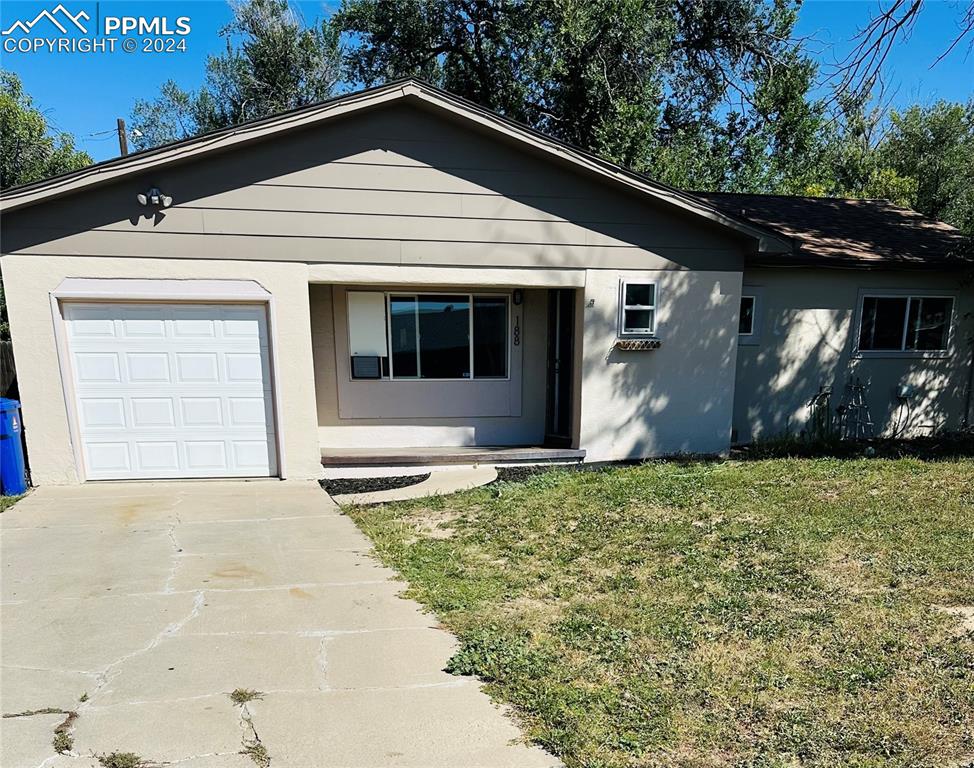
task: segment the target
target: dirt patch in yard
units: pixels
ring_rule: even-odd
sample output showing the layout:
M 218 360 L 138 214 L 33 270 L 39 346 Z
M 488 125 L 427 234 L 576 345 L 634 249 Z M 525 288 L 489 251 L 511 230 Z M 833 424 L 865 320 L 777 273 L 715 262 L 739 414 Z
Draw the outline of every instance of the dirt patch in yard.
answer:
M 952 633 L 959 637 L 963 637 L 970 633 L 974 633 L 974 606 L 936 606 L 937 610 L 956 618 L 957 622 L 956 626 L 952 628 Z
M 361 478 L 344 478 L 321 480 L 320 483 L 323 489 L 331 496 L 365 493 L 371 493 L 408 487 L 425 481 L 430 478 L 430 473 L 423 474 L 398 476 Z

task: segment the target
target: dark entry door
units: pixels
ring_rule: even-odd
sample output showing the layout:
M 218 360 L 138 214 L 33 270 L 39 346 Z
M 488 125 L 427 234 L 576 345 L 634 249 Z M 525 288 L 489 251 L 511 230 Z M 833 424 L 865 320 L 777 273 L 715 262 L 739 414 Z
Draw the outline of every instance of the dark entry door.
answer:
M 575 302 L 573 289 L 548 289 L 548 328 L 546 445 L 561 447 L 570 446 L 572 439 L 572 406 L 573 348 Z

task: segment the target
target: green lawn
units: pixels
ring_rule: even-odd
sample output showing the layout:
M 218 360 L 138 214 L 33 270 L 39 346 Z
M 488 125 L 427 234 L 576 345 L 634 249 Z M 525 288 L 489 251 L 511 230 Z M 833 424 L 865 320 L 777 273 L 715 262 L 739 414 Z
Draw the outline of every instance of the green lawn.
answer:
M 773 460 L 745 463 L 656 464 L 598 472 L 550 471 L 520 483 L 503 483 L 443 498 L 347 511 L 375 542 L 380 557 L 411 582 L 409 594 L 428 606 L 463 642 L 449 670 L 486 679 L 490 695 L 513 706 L 528 736 L 574 766 L 965 766 L 974 759 L 974 634 L 942 607 L 974 607 L 974 461 L 930 462 L 911 460 Z
M 14 505 L 14 504 L 22 498 L 22 496 L 0 496 L 0 514 Z

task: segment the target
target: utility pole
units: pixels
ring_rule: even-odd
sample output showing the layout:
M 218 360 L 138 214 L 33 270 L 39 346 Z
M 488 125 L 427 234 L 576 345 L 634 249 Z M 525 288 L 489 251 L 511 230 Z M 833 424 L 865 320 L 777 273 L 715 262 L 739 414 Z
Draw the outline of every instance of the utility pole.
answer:
M 128 148 L 126 126 L 124 119 L 118 117 L 117 122 L 117 129 L 120 152 L 121 156 L 126 156 L 128 153 Z

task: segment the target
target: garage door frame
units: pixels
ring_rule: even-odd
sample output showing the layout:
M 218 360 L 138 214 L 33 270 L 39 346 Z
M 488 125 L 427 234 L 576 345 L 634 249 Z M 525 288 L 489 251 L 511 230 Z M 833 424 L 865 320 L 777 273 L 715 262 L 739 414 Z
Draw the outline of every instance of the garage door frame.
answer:
M 256 282 L 247 280 L 96 279 L 66 278 L 50 295 L 58 362 L 75 467 L 80 482 L 120 482 L 115 481 L 89 480 L 82 450 L 82 433 L 63 306 L 70 303 L 201 304 L 264 305 L 266 313 L 270 375 L 277 469 L 276 477 L 284 480 L 287 476 L 279 382 L 280 378 L 277 350 L 277 325 L 273 295 Z M 150 482 L 159 480 L 146 479 L 133 482 Z

